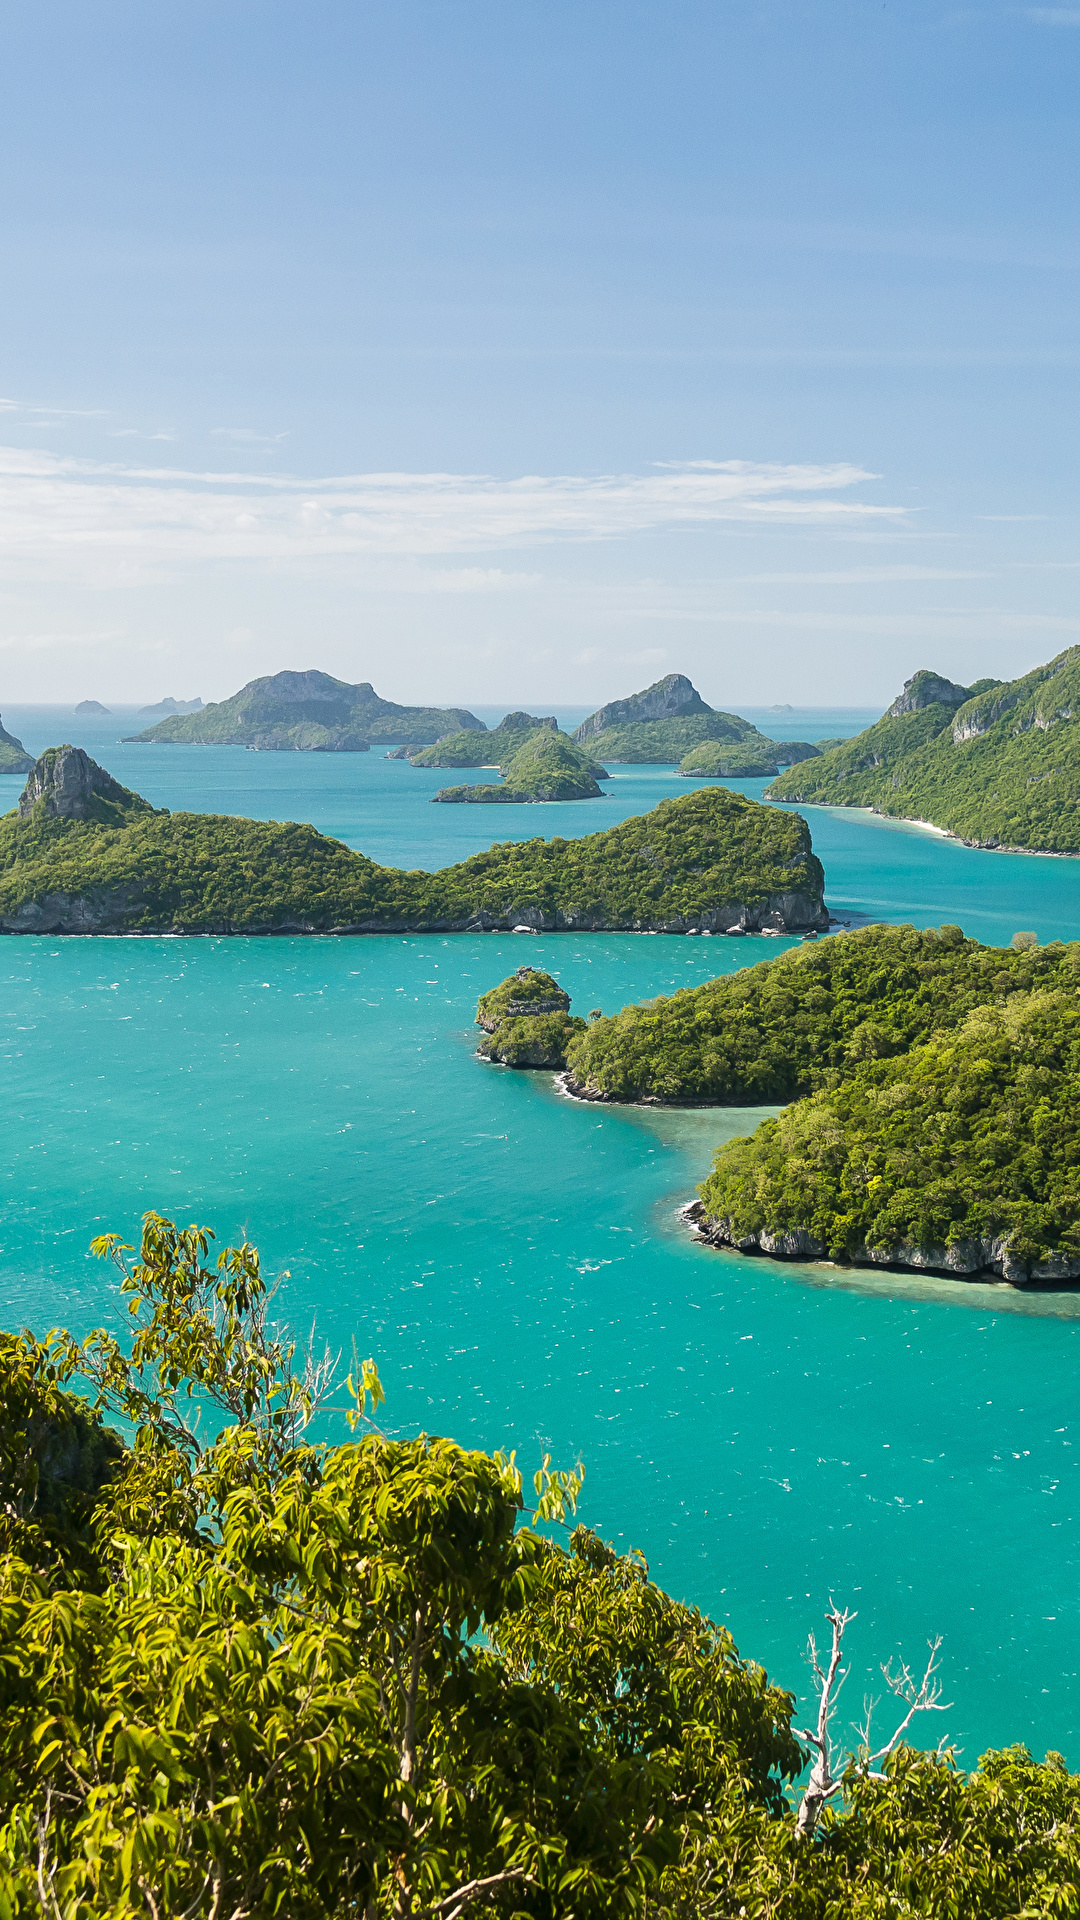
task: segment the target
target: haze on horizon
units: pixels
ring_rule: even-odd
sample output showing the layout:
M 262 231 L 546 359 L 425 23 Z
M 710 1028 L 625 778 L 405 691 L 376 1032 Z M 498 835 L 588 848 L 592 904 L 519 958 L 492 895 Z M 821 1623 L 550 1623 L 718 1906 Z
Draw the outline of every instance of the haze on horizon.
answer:
M 714 705 L 884 705 L 919 666 L 963 681 L 1022 673 L 1079 639 L 1076 440 L 1080 7 L 778 0 L 597 4 L 329 0 L 312 10 L 274 0 L 44 1 L 4 17 L 1 228 L 7 273 L 0 409 L 0 708 L 26 701 L 221 699 L 258 674 L 314 666 L 408 703 L 596 704 L 681 670 Z

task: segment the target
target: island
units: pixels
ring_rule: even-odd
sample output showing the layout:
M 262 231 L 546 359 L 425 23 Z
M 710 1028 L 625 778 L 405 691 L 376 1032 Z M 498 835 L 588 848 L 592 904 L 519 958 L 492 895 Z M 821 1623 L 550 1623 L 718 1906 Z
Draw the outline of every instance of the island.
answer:
M 880 721 L 861 734 L 782 774 L 770 788 L 768 798 L 802 804 L 865 807 L 882 814 L 935 826 L 974 847 L 1060 854 L 1080 854 L 1080 646 L 1071 646 L 1046 665 L 1008 683 L 985 678 L 966 688 L 925 669 L 914 675 Z
M 79 747 L 51 748 L 35 763 L 17 810 L 0 818 L 0 930 L 10 933 L 358 933 L 498 930 L 708 932 L 826 928 L 823 874 L 805 820 L 720 788 L 693 790 L 601 833 L 584 837 L 504 843 L 434 874 L 385 868 L 307 825 L 160 810 L 123 787 Z
M 748 778 L 776 776 L 781 769 L 818 756 L 820 749 L 810 743 L 798 741 L 772 742 L 763 738 L 760 743 L 751 739 L 733 743 L 715 740 L 705 741 L 688 751 L 677 770 L 682 777 Z
M 795 948 L 752 968 L 591 1023 L 567 1044 L 566 1090 L 585 1100 L 681 1105 L 787 1105 L 786 1111 L 721 1149 L 693 1211 L 700 1231 L 715 1244 L 774 1256 L 1000 1278 L 1015 1284 L 1080 1278 L 1080 1188 L 1076 1183 L 1078 1073 L 1080 1069 L 1080 942 L 1039 948 L 1022 934 L 1005 950 L 966 939 L 959 929 L 874 926 Z
M 0 774 L 24 776 L 31 771 L 34 765 L 34 757 L 26 752 L 21 741 L 5 730 L 0 719 Z
M 476 1020 L 485 1033 L 476 1050 L 480 1057 L 515 1068 L 558 1069 L 565 1067 L 568 1043 L 586 1027 L 585 1020 L 569 1016 L 570 996 L 549 973 L 525 966 L 479 999 Z
M 574 740 L 607 761 L 637 764 L 678 764 L 695 747 L 707 741 L 718 741 L 742 750 L 743 754 L 760 760 L 761 771 L 777 766 L 774 744 L 747 720 L 709 707 L 685 675 L 673 673 L 634 695 L 608 703 L 584 721 L 574 732 Z
M 85 699 L 77 704 L 75 711 L 78 716 L 109 716 L 112 711 L 95 699 Z
M 388 754 L 387 758 L 404 759 L 416 768 L 474 768 L 498 766 L 503 773 L 512 756 L 540 730 L 560 732 L 555 717 L 535 717 L 521 710 L 506 714 L 495 728 L 465 729 L 443 736 L 433 746 L 421 747 L 405 745 Z
M 236 695 L 193 712 L 175 713 L 131 738 L 138 743 L 163 744 L 240 745 L 261 750 L 341 752 L 365 752 L 373 742 L 427 744 L 450 732 L 471 729 L 484 732 L 483 723 L 466 710 L 402 706 L 379 697 L 368 682 L 353 685 L 316 670 L 284 671 L 248 682 Z
M 160 718 L 176 715 L 182 715 L 201 711 L 204 707 L 201 698 L 197 697 L 191 700 L 178 700 L 171 696 L 165 696 L 161 701 L 140 707 L 139 712 L 140 716 Z
M 606 770 L 572 740 L 556 730 L 542 728 L 527 736 L 501 767 L 503 782 L 456 786 L 439 790 L 433 800 L 445 803 L 530 803 L 578 800 L 604 797 L 597 780 L 610 778 Z

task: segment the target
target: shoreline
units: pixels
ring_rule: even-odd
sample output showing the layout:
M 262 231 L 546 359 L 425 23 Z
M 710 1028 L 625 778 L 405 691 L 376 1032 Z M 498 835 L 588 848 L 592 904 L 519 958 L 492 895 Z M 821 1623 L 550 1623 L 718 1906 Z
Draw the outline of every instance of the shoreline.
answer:
M 880 1254 L 864 1246 L 862 1259 L 856 1254 L 844 1259 L 831 1259 L 823 1245 L 803 1227 L 773 1236 L 763 1230 L 738 1243 L 725 1233 L 721 1222 L 706 1223 L 702 1199 L 696 1197 L 676 1208 L 676 1216 L 698 1241 L 718 1252 L 771 1261 L 778 1265 L 826 1266 L 840 1273 L 888 1272 L 1005 1287 L 1014 1292 L 1080 1290 L 1080 1262 L 1052 1254 L 1040 1265 L 1036 1263 L 1030 1273 L 1011 1267 L 1007 1243 L 967 1243 L 980 1251 L 981 1259 L 965 1261 L 963 1254 L 949 1262 L 949 1248 L 911 1248 L 911 1257 Z
M 968 839 L 952 830 L 941 827 L 930 821 L 910 816 L 892 815 L 880 808 L 845 803 L 841 801 L 812 801 L 781 799 L 773 801 L 767 793 L 762 798 L 772 804 L 795 808 L 803 807 L 850 813 L 861 813 L 895 824 L 908 825 L 933 834 L 973 851 L 1021 855 L 1028 857 L 1073 860 L 1080 859 L 1080 851 L 1038 849 L 1002 843 L 991 844 Z

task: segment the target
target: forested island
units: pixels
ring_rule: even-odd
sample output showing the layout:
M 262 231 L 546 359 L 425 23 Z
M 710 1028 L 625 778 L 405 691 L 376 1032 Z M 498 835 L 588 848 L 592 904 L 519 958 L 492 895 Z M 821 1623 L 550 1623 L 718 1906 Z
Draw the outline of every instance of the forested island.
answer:
M 606 770 L 579 746 L 559 732 L 544 727 L 527 736 L 502 765 L 503 779 L 499 782 L 443 788 L 433 797 L 438 803 L 503 803 L 520 804 L 600 798 L 604 797 L 598 781 L 610 777 Z
M 539 1462 L 528 1501 L 516 1459 L 425 1434 L 398 1440 L 380 1429 L 382 1386 L 372 1359 L 339 1382 L 333 1360 L 306 1359 L 282 1325 L 252 1244 L 211 1251 L 212 1234 L 149 1213 L 137 1251 L 106 1234 L 91 1249 L 115 1260 L 133 1348 L 111 1332 L 0 1335 L 0 1909 L 13 1920 L 458 1920 L 474 1913 L 524 1920 L 1050 1920 L 1080 1904 L 1080 1781 L 1057 1752 L 1038 1763 L 1021 1745 L 985 1754 L 969 1772 L 952 1752 L 911 1747 L 941 1695 L 934 1664 L 886 1676 L 885 1705 L 849 1750 L 827 1672 L 813 1734 L 793 1726 L 794 1696 L 738 1651 L 728 1628 L 662 1591 L 638 1551 L 620 1553 L 576 1517 L 584 1472 Z M 851 1616 L 828 1609 L 837 1667 Z M 320 1407 L 331 1437 L 313 1443 L 308 1422 Z
M 35 763 L 17 811 L 0 818 L 0 930 L 11 933 L 344 933 L 489 930 L 500 928 L 661 931 L 825 927 L 824 876 L 802 817 L 767 808 L 723 789 L 690 792 L 603 832 L 582 838 L 503 843 L 434 874 L 385 868 L 305 825 L 159 810 L 123 787 L 79 748 L 52 748 Z
M 175 711 L 133 738 L 137 742 L 155 744 L 241 745 L 261 750 L 347 752 L 367 752 L 373 742 L 429 744 L 450 731 L 469 729 L 483 731 L 483 723 L 466 710 L 403 706 L 380 698 L 369 683 L 350 684 L 316 670 L 299 672 L 285 671 L 248 682 L 234 697 L 190 711 Z
M 875 926 L 831 937 L 698 987 L 543 1037 L 549 1057 L 560 1039 L 567 1091 L 586 1100 L 681 1105 L 788 1105 L 786 1112 L 720 1149 L 695 1211 L 701 1230 L 717 1244 L 789 1258 L 818 1258 L 1003 1278 L 1012 1284 L 1080 1279 L 1080 943 L 994 949 L 965 938 L 959 929 Z M 556 1064 L 530 1060 L 530 1021 L 518 1010 L 497 1057 L 513 1065 Z
M 710 708 L 684 674 L 670 674 L 648 688 L 626 698 L 610 702 L 588 718 L 576 729 L 573 738 L 590 752 L 601 756 L 605 762 L 675 764 L 704 743 L 719 743 L 737 756 L 738 764 L 761 774 L 777 770 L 776 745 L 744 718 Z
M 965 688 L 924 669 L 914 676 L 880 721 L 860 735 L 781 775 L 768 791 L 771 799 L 822 805 L 869 807 L 882 814 L 933 824 L 973 846 L 1066 854 L 1080 853 L 1080 647 L 1074 646 L 1033 672 L 1005 684 L 988 678 Z

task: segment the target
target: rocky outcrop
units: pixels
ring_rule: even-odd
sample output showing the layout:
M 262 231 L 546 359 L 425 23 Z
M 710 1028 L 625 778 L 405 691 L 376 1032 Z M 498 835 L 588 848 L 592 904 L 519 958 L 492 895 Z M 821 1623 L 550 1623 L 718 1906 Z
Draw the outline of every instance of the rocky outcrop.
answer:
M 987 1236 L 963 1239 L 948 1246 L 921 1247 L 907 1242 L 888 1249 L 859 1245 L 842 1264 L 865 1268 L 926 1273 L 962 1279 L 1000 1280 L 1014 1286 L 1080 1280 L 1080 1256 L 1049 1250 L 1037 1262 L 1023 1262 L 1011 1254 L 1007 1237 Z M 697 1199 L 680 1210 L 682 1216 L 709 1245 L 749 1254 L 761 1254 L 780 1260 L 814 1261 L 827 1258 L 826 1246 L 804 1227 L 773 1234 L 765 1230 L 740 1235 L 730 1219 L 708 1219 L 701 1201 Z
M 18 806 L 20 817 L 28 818 L 36 806 L 50 817 L 77 820 L 102 820 L 103 816 L 113 812 L 152 811 L 148 803 L 124 787 L 80 748 L 66 745 L 47 750 L 32 766 Z
M 608 703 L 576 728 L 573 738 L 583 743 L 610 728 L 632 722 L 673 718 L 711 712 L 686 675 L 670 674 L 648 688 L 631 696 Z
M 971 690 L 928 670 L 921 670 L 905 683 L 903 691 L 886 711 L 885 719 L 898 718 L 936 704 L 956 708 L 963 706 L 971 697 Z

